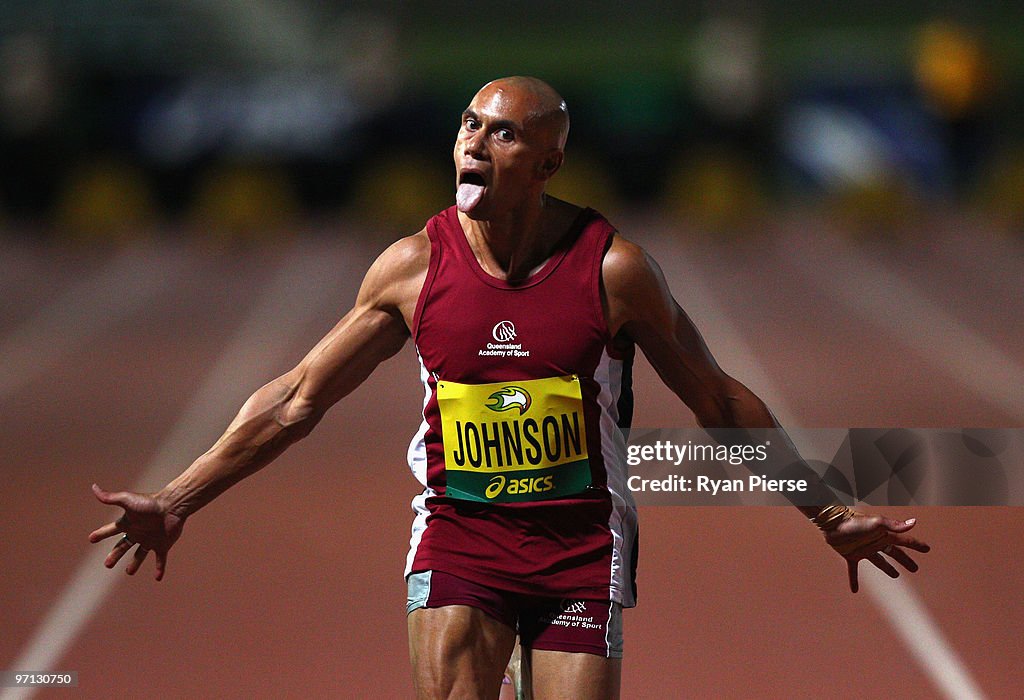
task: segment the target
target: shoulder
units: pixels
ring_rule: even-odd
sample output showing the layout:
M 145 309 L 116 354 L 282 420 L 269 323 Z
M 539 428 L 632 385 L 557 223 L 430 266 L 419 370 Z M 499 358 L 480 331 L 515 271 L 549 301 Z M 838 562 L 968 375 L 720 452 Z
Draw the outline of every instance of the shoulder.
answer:
M 660 276 L 660 271 L 654 261 L 642 247 L 625 238 L 618 233 L 614 233 L 607 251 L 602 261 L 602 281 L 609 293 L 616 292 L 625 292 L 655 283 Z
M 400 239 L 393 243 L 378 256 L 371 269 L 376 268 L 381 271 L 399 275 L 414 274 L 421 269 L 425 272 L 429 262 L 431 244 L 425 228 L 414 234 Z
M 363 299 L 376 305 L 399 306 L 406 302 L 410 294 L 414 297 L 418 295 L 429 266 L 431 246 L 425 228 L 417 233 L 398 240 L 382 252 L 370 267 L 364 279 L 360 294 Z
M 674 306 L 667 284 L 658 265 L 642 247 L 616 233 L 613 238 L 602 262 L 602 292 L 610 334 L 615 337 L 620 330 L 632 323 L 639 322 L 661 323 L 666 320 L 666 312 Z

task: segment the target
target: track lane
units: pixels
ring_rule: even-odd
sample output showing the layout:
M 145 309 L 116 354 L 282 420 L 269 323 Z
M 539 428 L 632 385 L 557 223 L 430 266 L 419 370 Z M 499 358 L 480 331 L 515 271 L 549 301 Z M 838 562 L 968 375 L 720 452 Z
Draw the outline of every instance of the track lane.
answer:
M 224 496 L 214 508 L 197 516 L 172 555 L 167 581 L 155 584 L 150 562 L 133 582 L 118 584 L 115 602 L 104 605 L 58 666 L 83 673 L 79 695 L 100 697 L 132 687 L 171 697 L 346 694 L 404 698 L 410 695 L 401 580 L 414 484 L 404 465 L 404 446 L 416 427 L 421 399 L 414 359 L 407 348 L 330 414 L 315 434 L 270 469 Z M 810 697 L 825 687 L 864 697 L 882 697 L 896 688 L 905 697 L 934 697 L 934 689 L 866 597 L 847 593 L 842 565 L 797 514 L 774 509 L 646 508 L 642 514 L 641 605 L 626 616 L 628 652 L 623 697 L 707 696 L 741 697 L 758 688 L 785 697 Z M 5 426 L 4 462 L 18 492 L 31 494 L 15 513 L 4 503 L 5 521 L 14 524 L 6 554 L 26 563 L 2 578 L 4 598 L 20 600 L 11 622 L 21 640 L 73 567 L 102 508 L 89 503 L 88 480 L 120 478 L 152 450 L 224 342 L 215 327 L 259 282 L 266 259 L 244 254 L 217 274 L 194 278 L 189 289 L 118 326 L 116 333 L 94 342 L 89 375 L 70 362 L 51 379 L 19 394 L 16 429 Z M 758 252 L 723 252 L 708 245 L 704 259 L 731 318 L 756 338 L 758 358 L 801 411 L 823 425 L 955 424 L 964 415 L 994 424 L 1008 420 L 914 360 L 906 363 L 884 338 L 865 344 L 858 326 L 831 320 L 812 288 L 796 276 L 774 274 Z M 1020 590 L 1021 571 L 1001 554 L 1000 542 L 1017 540 L 1024 530 L 1016 509 L 916 510 L 922 533 L 937 546 L 913 581 L 985 690 L 995 698 L 1024 682 L 1008 656 L 1014 631 L 1024 618 L 1008 591 Z M 683 426 L 693 421 L 645 364 L 639 361 L 637 426 L 662 424 L 667 414 Z M 309 335 L 282 352 L 295 358 L 340 315 L 350 298 L 306 325 Z M 33 521 L 41 502 L 67 514 L 41 542 Z M 352 269 L 362 269 L 374 255 L 369 248 L 344 248 Z M 881 377 L 907 381 L 901 401 L 879 401 L 893 390 Z M 119 409 L 108 422 L 95 408 L 97 394 Z M 821 386 L 840 386 L 843 403 L 819 395 Z M 932 402 L 952 395 L 963 403 L 937 410 Z M 0 639 L 2 658 L 11 659 L 15 643 Z M 701 246 L 685 239 L 684 254 L 700 256 Z M 834 339 L 819 330 L 827 324 L 844 332 Z M 686 285 L 670 278 L 684 306 Z M 728 348 L 712 347 L 728 363 Z M 880 356 L 892 375 L 877 371 Z M 810 357 L 803 370 L 793 357 Z M 238 407 L 225 398 L 226 415 Z M 726 366 L 742 379 L 744 368 Z

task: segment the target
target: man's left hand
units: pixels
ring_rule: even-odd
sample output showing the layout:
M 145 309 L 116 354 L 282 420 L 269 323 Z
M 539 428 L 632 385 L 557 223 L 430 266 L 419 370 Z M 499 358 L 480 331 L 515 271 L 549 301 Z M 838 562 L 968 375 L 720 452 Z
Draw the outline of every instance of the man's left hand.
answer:
M 889 576 L 896 579 L 900 573 L 883 555 L 887 556 L 910 572 L 916 572 L 919 567 L 904 549 L 910 549 L 923 553 L 929 552 L 930 546 L 907 534 L 917 522 L 914 518 L 905 521 L 892 519 L 877 515 L 870 515 L 854 512 L 853 516 L 848 518 L 833 529 L 825 533 L 826 542 L 846 559 L 851 591 L 855 593 L 859 590 L 858 575 L 858 564 L 861 559 L 866 559 Z

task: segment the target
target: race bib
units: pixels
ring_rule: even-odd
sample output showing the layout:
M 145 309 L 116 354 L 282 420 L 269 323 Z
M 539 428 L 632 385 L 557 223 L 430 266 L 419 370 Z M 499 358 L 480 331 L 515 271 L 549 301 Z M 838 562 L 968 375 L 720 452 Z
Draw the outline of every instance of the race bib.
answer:
M 448 496 L 479 502 L 516 502 L 553 499 L 582 492 L 591 482 L 581 387 L 578 375 L 476 385 L 461 384 L 443 380 L 437 381 L 437 396 L 441 417 Z

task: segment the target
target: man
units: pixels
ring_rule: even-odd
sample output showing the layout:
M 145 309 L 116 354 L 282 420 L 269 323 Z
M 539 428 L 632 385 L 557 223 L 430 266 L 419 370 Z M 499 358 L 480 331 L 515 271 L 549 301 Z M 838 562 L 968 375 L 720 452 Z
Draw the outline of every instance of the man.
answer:
M 94 490 L 100 501 L 125 508 L 125 515 L 91 533 L 93 543 L 123 532 L 106 561 L 109 568 L 138 544 L 126 571 L 133 575 L 153 550 L 158 581 L 187 518 L 236 482 L 260 469 L 313 429 L 324 413 L 413 337 L 426 393 L 423 425 L 410 446 L 410 465 L 425 489 L 414 501 L 416 516 L 408 565 L 410 649 L 418 697 L 496 697 L 518 630 L 531 670 L 534 697 L 617 697 L 621 671 L 621 608 L 634 605 L 635 508 L 625 486 L 623 429 L 630 420 L 630 364 L 638 345 L 666 383 L 694 412 L 702 425 L 714 428 L 779 428 L 768 408 L 744 386 L 720 370 L 692 324 L 674 300 L 656 264 L 641 249 L 618 235 L 600 215 L 545 195 L 545 184 L 560 168 L 569 124 L 565 103 L 551 87 L 538 79 L 517 77 L 493 81 L 481 89 L 464 112 L 455 147 L 457 205 L 430 220 L 423 230 L 392 245 L 370 266 L 354 306 L 294 369 L 255 392 L 216 444 L 160 492 L 152 495 Z M 847 559 L 851 588 L 857 590 L 856 562 L 867 559 L 894 578 L 898 574 L 883 552 L 912 572 L 918 567 L 901 547 L 924 552 L 928 547 L 906 533 L 915 524 L 852 512 L 824 489 L 817 504 L 800 509 L 826 532 L 826 540 Z

